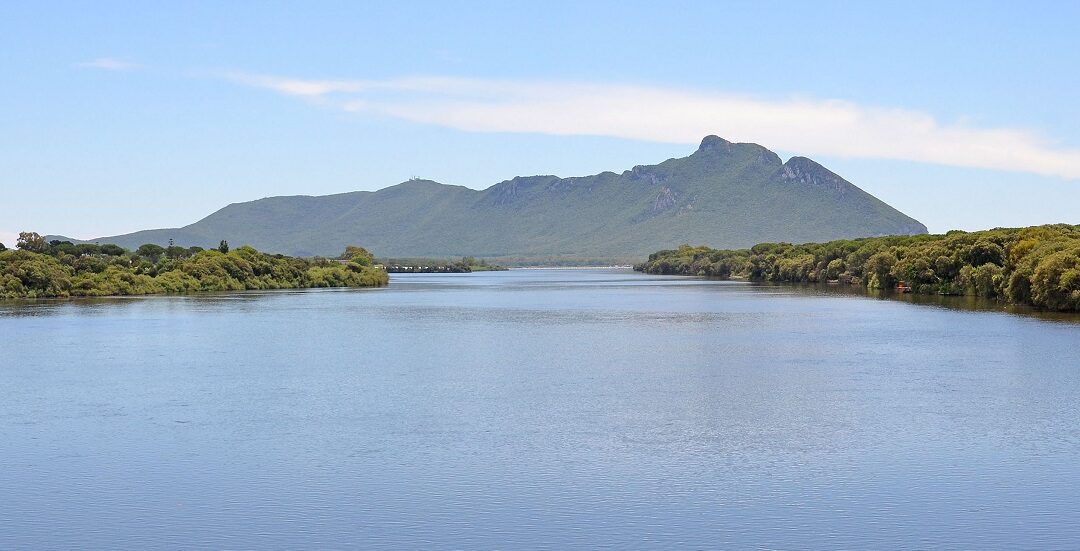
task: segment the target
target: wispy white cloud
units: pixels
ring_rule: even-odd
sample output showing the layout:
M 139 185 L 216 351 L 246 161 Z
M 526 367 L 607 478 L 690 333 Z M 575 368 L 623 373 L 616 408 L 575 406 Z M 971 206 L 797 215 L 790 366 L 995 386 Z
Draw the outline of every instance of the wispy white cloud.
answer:
M 144 67 L 140 64 L 113 58 L 98 58 L 93 60 L 75 64 L 76 67 L 83 68 L 88 68 L 112 71 L 129 71 L 142 68 Z
M 985 169 L 1023 172 L 1080 180 L 1080 149 L 1063 147 L 1034 132 L 1019 128 L 990 128 L 941 121 L 929 114 L 912 110 L 861 105 L 843 100 L 773 99 L 661 87 L 434 77 L 421 77 L 384 80 L 314 80 L 234 73 L 226 76 L 236 83 L 262 88 L 359 113 L 368 113 L 477 132 L 517 132 L 562 135 L 599 135 L 661 142 L 693 144 L 709 133 L 735 141 L 747 141 L 802 154 L 901 160 Z

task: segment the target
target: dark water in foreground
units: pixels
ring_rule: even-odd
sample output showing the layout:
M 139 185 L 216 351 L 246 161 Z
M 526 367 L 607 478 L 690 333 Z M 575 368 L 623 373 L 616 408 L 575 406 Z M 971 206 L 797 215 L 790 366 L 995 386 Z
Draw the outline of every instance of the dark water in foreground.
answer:
M 1080 323 L 823 294 L 801 289 L 646 276 L 625 271 L 572 270 L 394 276 L 390 289 L 287 292 L 0 305 L 0 548 L 311 548 L 316 547 L 441 548 L 1006 548 L 1077 549 L 1080 543 Z

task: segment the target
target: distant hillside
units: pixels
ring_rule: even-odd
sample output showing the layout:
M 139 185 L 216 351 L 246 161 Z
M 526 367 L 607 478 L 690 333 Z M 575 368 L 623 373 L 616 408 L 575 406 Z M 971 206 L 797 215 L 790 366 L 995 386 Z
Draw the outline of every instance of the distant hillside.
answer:
M 650 166 L 638 166 L 619 174 L 609 172 L 583 177 L 530 176 L 513 178 L 480 191 L 423 180 L 413 180 L 373 192 L 364 191 L 325 196 L 274 197 L 230 205 L 197 222 L 181 228 L 150 230 L 92 240 L 132 248 L 147 243 L 210 247 L 225 239 L 235 246 L 246 244 L 268 251 L 301 256 L 338 254 L 348 244 L 359 244 L 384 257 L 475 257 L 522 262 L 634 261 L 643 258 L 651 252 L 683 243 L 702 243 L 721 248 L 747 247 L 759 242 L 807 242 L 886 235 L 927 233 L 924 226 L 806 157 L 793 157 L 785 163 L 773 152 L 756 144 L 734 143 L 709 135 L 692 155 Z

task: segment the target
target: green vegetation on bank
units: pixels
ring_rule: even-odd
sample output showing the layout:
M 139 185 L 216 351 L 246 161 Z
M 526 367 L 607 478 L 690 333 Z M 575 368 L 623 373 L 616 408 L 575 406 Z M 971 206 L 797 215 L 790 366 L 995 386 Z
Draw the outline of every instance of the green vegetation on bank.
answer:
M 1055 311 L 1080 311 L 1080 226 L 1058 224 L 1032 227 L 971 232 L 953 231 L 943 235 L 894 236 L 796 245 L 785 243 L 761 243 L 749 249 L 721 250 L 684 245 L 675 250 L 663 250 L 650 255 L 647 261 L 635 266 L 635 270 L 656 274 L 695 275 L 777 282 L 841 282 L 888 290 L 895 289 L 902 284 L 913 292 L 929 294 L 974 295 Z
M 148 243 L 131 252 L 115 245 L 75 244 L 65 241 L 47 241 L 37 233 L 21 233 L 16 250 L 0 250 L 0 298 L 44 298 L 51 297 L 141 295 L 167 293 L 327 287 L 362 287 L 387 285 L 388 277 L 385 271 L 374 266 L 371 254 L 359 247 L 349 247 L 351 254 L 345 262 L 318 258 L 310 259 L 264 254 L 247 245 L 230 250 L 228 243 L 222 240 L 216 249 L 207 250 L 197 247 L 161 246 Z
M 390 273 L 466 273 L 488 271 L 504 271 L 509 268 L 499 265 L 490 264 L 485 260 L 467 256 L 458 261 L 450 260 L 423 258 L 399 259 L 385 259 L 377 261 Z

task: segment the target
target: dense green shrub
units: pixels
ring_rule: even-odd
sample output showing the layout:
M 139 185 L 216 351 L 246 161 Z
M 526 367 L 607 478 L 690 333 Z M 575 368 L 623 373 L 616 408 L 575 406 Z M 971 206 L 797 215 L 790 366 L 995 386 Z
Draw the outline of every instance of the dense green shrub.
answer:
M 722 278 L 737 277 L 760 281 L 795 282 L 842 281 L 856 283 L 875 289 L 892 289 L 904 281 L 914 292 L 981 296 L 1058 311 L 1080 311 L 1080 226 L 1058 224 L 1015 229 L 999 229 L 976 232 L 953 231 L 943 235 L 896 236 L 795 245 L 784 243 L 761 243 L 747 250 L 720 250 L 684 245 L 674 250 L 659 251 L 634 268 L 649 273 L 713 276 Z
M 351 261 L 343 262 L 322 259 L 306 259 L 264 254 L 246 245 L 223 253 L 220 249 L 206 250 L 173 246 L 166 248 L 148 244 L 132 252 L 113 245 L 75 244 L 57 241 L 47 243 L 37 234 L 28 232 L 20 235 L 19 250 L 0 250 L 0 298 L 36 298 L 82 296 L 143 295 L 147 294 L 319 287 L 358 287 L 387 285 L 388 275 L 383 269 L 373 266 L 370 253 L 360 247 L 350 247 Z
M 46 255 L 25 250 L 7 250 L 0 253 L 0 297 L 5 298 L 27 297 L 32 298 L 59 296 L 67 296 L 72 283 L 72 270 L 62 264 L 56 259 Z

